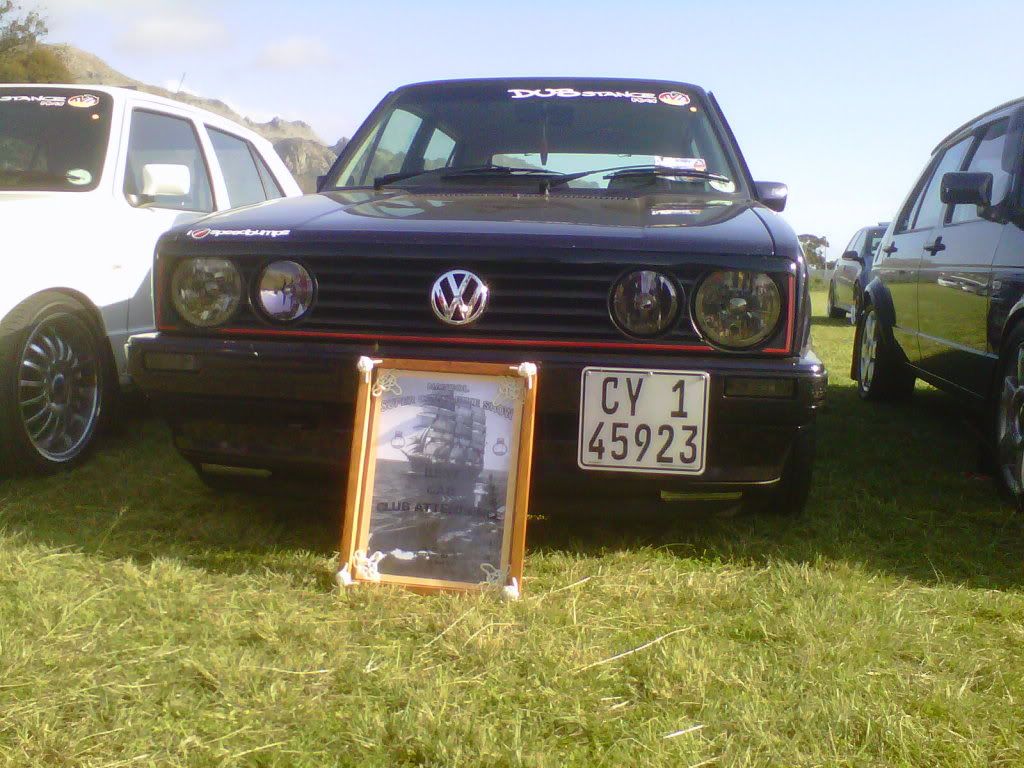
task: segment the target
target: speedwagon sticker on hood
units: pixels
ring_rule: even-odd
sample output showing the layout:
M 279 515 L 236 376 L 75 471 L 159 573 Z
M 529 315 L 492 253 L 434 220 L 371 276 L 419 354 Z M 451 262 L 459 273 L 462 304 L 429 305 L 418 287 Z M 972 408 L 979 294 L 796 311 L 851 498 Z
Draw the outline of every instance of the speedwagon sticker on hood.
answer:
M 221 237 L 233 238 L 237 237 L 268 238 L 274 239 L 290 235 L 291 229 L 280 230 L 260 229 L 221 229 L 203 228 L 199 229 L 190 230 L 185 234 L 193 239 L 200 240 L 210 237 L 215 238 L 223 238 Z

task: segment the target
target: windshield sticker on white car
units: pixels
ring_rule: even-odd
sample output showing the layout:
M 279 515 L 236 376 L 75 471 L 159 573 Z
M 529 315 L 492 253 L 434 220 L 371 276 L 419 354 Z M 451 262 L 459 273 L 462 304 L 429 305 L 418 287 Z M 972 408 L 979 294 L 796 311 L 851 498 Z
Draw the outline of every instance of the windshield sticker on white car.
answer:
M 680 107 L 689 105 L 691 99 L 686 94 L 676 91 L 671 91 L 667 92 L 664 92 L 658 95 L 658 99 L 661 103 L 672 106 L 678 106 Z
M 97 106 L 100 101 L 99 97 L 91 94 L 84 94 L 73 96 L 67 99 L 67 105 L 78 108 L 89 108 Z
M 216 238 L 227 237 L 249 237 L 258 238 L 260 237 L 273 239 L 290 235 L 291 229 L 280 230 L 258 229 L 222 229 L 202 228 L 204 229 L 190 230 L 186 234 L 193 239 L 200 240 L 210 237 Z
M 683 158 L 655 156 L 655 165 L 664 168 L 679 170 L 689 170 L 703 173 L 707 171 L 707 162 L 702 158 Z
M 512 99 L 543 98 L 590 98 L 613 99 L 627 99 L 634 103 L 642 103 L 657 104 L 657 95 L 653 93 L 626 91 L 581 91 L 571 88 L 548 88 L 536 89 L 507 89 Z
M 67 172 L 66 177 L 68 183 L 78 186 L 88 185 L 92 180 L 92 175 L 88 170 L 82 169 L 72 169 Z
M 7 95 L 5 96 L 0 96 L 0 103 L 30 103 L 50 107 L 63 107 L 68 99 L 64 96 L 48 95 L 27 96 L 13 95 Z

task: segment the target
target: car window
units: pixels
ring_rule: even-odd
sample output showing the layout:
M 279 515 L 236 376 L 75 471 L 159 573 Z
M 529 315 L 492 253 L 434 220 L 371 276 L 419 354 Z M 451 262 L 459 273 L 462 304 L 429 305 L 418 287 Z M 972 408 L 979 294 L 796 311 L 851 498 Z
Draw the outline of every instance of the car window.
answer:
M 268 200 L 284 197 L 284 193 L 280 185 L 267 165 L 259 151 L 253 148 L 253 154 L 264 188 Z
M 1007 138 L 1009 120 L 1001 120 L 989 126 L 983 135 L 973 154 L 967 170 L 973 173 L 991 173 L 993 177 L 992 202 L 996 205 L 1004 201 L 1011 187 L 1012 175 L 1003 169 L 1002 160 Z M 978 218 L 976 205 L 957 205 L 953 211 L 952 223 L 958 223 Z
M 409 148 L 413 143 L 422 123 L 421 118 L 405 110 L 397 109 L 392 112 L 384 126 L 373 135 L 366 138 L 357 153 L 358 161 L 351 165 L 352 170 L 338 183 L 343 186 L 371 184 L 375 178 L 392 173 L 397 173 L 401 171 Z
M 446 167 L 448 165 L 456 144 L 455 140 L 439 128 L 434 130 L 433 134 L 424 152 L 423 170 L 429 170 Z
M 962 167 L 968 151 L 974 141 L 974 137 L 968 137 L 947 149 L 934 166 L 934 170 L 922 197 L 920 205 L 913 225 L 914 229 L 923 229 L 938 226 L 942 223 L 946 207 L 941 200 L 941 179 L 947 173 L 959 171 Z
M 265 201 L 267 197 L 261 177 L 253 156 L 253 150 L 248 141 L 207 126 L 208 132 L 223 174 L 231 208 Z
M 164 164 L 186 166 L 190 176 L 190 188 L 188 194 L 181 196 L 158 196 L 149 204 L 153 207 L 167 208 L 211 213 L 214 209 L 213 199 L 207 166 L 193 125 L 189 120 L 144 110 L 135 110 L 132 115 L 124 185 L 125 196 L 140 196 L 144 188 L 144 169 L 147 164 Z
M 858 254 L 860 254 L 864 244 L 864 239 L 865 235 L 861 230 L 847 248 L 847 251 L 853 251 Z
M 876 229 L 870 230 L 867 234 L 865 245 L 861 253 L 866 262 L 871 260 L 875 256 L 885 234 L 885 229 Z

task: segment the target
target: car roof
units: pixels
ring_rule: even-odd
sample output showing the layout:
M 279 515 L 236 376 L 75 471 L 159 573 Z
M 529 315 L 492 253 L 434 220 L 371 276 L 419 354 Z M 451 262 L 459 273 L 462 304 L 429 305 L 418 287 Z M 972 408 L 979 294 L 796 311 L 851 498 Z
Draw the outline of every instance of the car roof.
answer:
M 530 85 L 552 86 L 576 83 L 603 84 L 614 87 L 645 86 L 653 85 L 674 88 L 681 88 L 704 93 L 703 87 L 680 81 L 658 79 L 606 77 L 578 75 L 576 76 L 552 77 L 551 76 L 535 77 L 518 76 L 508 77 L 453 79 L 416 82 L 400 86 L 396 91 L 403 91 L 407 89 L 443 86 Z
M 1024 96 L 1007 102 L 996 107 L 968 121 L 950 133 L 936 145 L 932 152 L 933 155 L 952 140 L 969 131 L 975 127 L 977 123 L 992 117 L 1001 116 L 1001 112 L 1010 112 L 1024 105 Z
M 160 96 L 132 87 L 109 86 L 78 83 L 50 83 L 46 84 L 24 83 L 1 83 L 0 89 L 17 88 L 39 90 L 80 90 L 86 92 L 105 93 L 120 101 L 129 100 L 164 106 L 188 112 L 204 122 L 227 129 L 229 125 L 231 132 L 238 133 L 244 132 L 247 139 L 255 139 L 262 143 L 266 140 L 250 128 L 233 119 L 185 102 Z

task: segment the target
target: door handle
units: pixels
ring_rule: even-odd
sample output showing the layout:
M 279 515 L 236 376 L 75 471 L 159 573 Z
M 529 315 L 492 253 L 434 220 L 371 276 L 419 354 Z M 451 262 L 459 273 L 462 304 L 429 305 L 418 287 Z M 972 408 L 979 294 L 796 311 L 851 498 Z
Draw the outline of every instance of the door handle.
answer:
M 928 245 L 924 246 L 924 250 L 929 251 L 933 256 L 940 252 L 945 250 L 946 248 L 942 241 L 942 237 L 939 235 L 932 245 Z
M 882 252 L 888 255 L 892 255 L 892 254 L 897 252 L 898 248 L 895 243 L 889 243 L 891 244 L 882 249 Z

